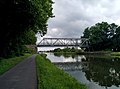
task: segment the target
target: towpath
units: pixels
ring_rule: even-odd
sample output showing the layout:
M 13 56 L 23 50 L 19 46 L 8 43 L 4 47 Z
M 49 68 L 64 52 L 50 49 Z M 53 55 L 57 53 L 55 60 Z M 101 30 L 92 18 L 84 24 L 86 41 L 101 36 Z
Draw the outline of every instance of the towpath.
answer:
M 36 55 L 33 55 L 29 57 L 28 58 L 21 62 L 11 69 L 2 75 L 0 77 L 0 89 L 37 89 L 37 83 L 36 70 L 35 59 Z

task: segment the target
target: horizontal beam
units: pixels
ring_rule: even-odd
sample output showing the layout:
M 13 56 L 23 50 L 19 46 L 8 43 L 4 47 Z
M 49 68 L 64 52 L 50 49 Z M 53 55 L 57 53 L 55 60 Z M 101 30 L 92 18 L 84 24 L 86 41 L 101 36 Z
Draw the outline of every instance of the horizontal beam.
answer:
M 89 46 L 81 45 L 83 46 L 77 45 L 37 45 L 37 47 L 66 47 L 64 46 L 71 47 L 81 47 L 85 48 Z
M 84 40 L 88 38 L 86 38 L 43 38 L 43 40 Z

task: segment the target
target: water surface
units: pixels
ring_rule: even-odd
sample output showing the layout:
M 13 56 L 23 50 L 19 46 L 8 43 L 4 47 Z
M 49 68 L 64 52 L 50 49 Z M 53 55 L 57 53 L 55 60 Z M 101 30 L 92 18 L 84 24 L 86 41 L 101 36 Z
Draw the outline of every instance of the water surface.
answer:
M 79 81 L 87 85 L 88 87 L 88 89 L 120 89 L 120 60 L 119 58 L 105 57 L 90 56 L 78 55 L 73 55 L 75 54 L 71 55 L 72 54 L 66 55 L 68 54 L 63 55 L 59 54 L 47 53 L 47 58 L 48 58 L 56 65 L 60 68 L 64 70 L 68 73 L 74 77 Z

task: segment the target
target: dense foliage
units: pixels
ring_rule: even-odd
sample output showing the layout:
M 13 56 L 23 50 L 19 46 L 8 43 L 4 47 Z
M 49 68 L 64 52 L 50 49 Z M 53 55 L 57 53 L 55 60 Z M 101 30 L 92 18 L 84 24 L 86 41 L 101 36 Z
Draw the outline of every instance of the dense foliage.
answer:
M 93 26 L 89 27 L 85 29 L 83 34 L 85 34 L 81 37 L 88 38 L 89 38 L 89 46 L 91 50 L 91 51 L 106 50 L 120 51 L 120 44 L 119 46 L 120 42 L 120 26 L 116 25 L 115 23 L 109 24 L 106 22 L 101 22 L 103 23 L 98 23 Z
M 58 48 L 53 50 L 53 52 L 58 52 L 65 53 L 78 52 L 79 51 L 80 52 L 84 51 L 83 50 L 75 48 L 74 47 L 70 48 L 67 47 L 67 48 L 62 49 Z
M 34 34 L 38 31 L 40 31 L 43 36 L 46 33 L 47 29 L 47 24 L 46 24 L 49 17 L 52 17 L 52 0 L 0 0 L 0 12 L 1 10 L 0 17 L 0 30 L 1 28 L 0 37 L 0 57 L 8 57 L 8 55 L 20 55 L 23 51 L 23 45 L 26 44 L 35 44 L 36 39 L 35 38 Z
M 37 73 L 38 79 L 38 89 L 87 89 L 85 85 L 79 83 L 76 79 L 72 77 L 68 74 L 58 68 L 48 60 L 44 54 L 40 55 L 39 54 L 36 58 Z
M 59 57 L 63 55 L 65 56 L 63 57 L 69 58 L 72 54 L 72 58 L 74 58 L 76 53 L 83 53 L 83 50 L 75 48 L 67 48 L 69 47 L 62 49 L 58 48 L 53 50 L 55 56 L 59 56 Z

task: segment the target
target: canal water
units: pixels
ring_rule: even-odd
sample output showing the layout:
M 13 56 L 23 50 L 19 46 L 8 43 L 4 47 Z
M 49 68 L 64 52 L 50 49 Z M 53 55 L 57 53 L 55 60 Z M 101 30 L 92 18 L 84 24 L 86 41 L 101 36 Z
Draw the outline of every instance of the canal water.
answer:
M 75 78 L 80 82 L 87 85 L 88 89 L 120 89 L 120 59 L 118 58 L 96 56 L 88 56 L 80 55 L 68 54 L 60 55 L 62 54 L 47 53 L 47 59 L 48 57 L 51 61 L 52 62 L 61 69 L 65 70 L 68 73 Z

